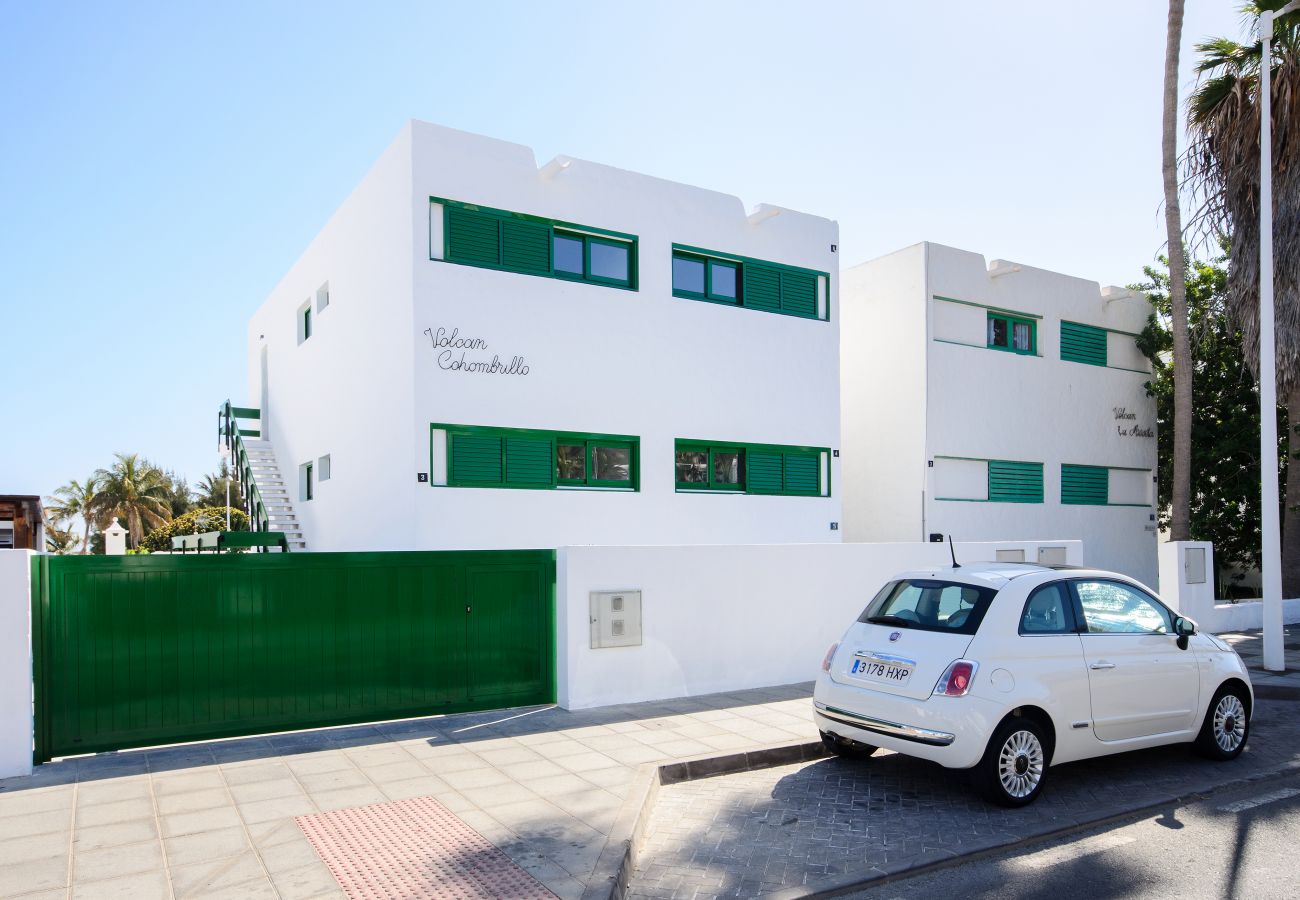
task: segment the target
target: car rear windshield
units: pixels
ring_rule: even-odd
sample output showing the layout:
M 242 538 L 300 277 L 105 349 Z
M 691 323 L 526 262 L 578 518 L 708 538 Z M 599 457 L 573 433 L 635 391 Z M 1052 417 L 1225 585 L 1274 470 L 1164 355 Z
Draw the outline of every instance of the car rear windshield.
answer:
M 939 580 L 907 579 L 886 583 L 857 621 L 927 631 L 968 635 L 975 634 L 996 592 L 990 588 Z

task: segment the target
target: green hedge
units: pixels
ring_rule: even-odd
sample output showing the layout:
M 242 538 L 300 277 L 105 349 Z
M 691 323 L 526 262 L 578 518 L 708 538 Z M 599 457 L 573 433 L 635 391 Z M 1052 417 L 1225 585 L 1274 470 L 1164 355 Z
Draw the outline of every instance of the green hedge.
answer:
M 230 530 L 235 531 L 249 530 L 249 521 L 247 515 L 241 510 L 230 508 L 230 529 L 226 528 L 226 507 L 203 507 L 191 510 L 183 515 L 161 525 L 148 533 L 141 542 L 141 548 L 153 551 L 171 550 L 171 538 L 180 535 Z

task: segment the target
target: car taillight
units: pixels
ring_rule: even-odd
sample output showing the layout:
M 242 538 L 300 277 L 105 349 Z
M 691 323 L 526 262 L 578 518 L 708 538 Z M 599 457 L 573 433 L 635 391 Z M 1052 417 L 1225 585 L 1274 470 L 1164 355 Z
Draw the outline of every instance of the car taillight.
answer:
M 838 641 L 830 646 L 822 662 L 821 669 L 824 672 L 829 672 L 832 660 L 838 648 L 839 644 Z
M 936 684 L 933 694 L 946 696 L 959 697 L 967 694 L 976 671 L 978 667 L 977 663 L 966 660 L 957 660 L 949 665 Z

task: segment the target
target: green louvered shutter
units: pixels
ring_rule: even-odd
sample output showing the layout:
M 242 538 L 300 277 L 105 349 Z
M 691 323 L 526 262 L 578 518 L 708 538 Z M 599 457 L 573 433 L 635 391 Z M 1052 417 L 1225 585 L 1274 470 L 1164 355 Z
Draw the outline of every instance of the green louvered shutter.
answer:
M 502 442 L 500 438 L 452 433 L 451 438 L 451 450 L 450 455 L 451 467 L 450 482 L 455 483 L 482 484 L 500 484 L 502 480 Z
M 545 275 L 551 272 L 551 229 L 547 226 L 524 221 L 506 219 L 502 223 L 502 265 L 511 270 L 523 273 Z
M 1109 470 L 1104 467 L 1062 464 L 1062 504 L 1079 505 L 1108 505 L 1108 492 Z
M 1061 325 L 1061 359 L 1092 365 L 1107 366 L 1107 333 L 1105 329 L 1076 323 L 1063 321 Z
M 789 494 L 815 495 L 819 493 L 819 473 L 820 465 L 819 456 L 805 453 L 795 454 L 784 454 L 784 491 Z
M 1043 463 L 989 460 L 988 465 L 988 500 L 997 502 L 1043 503 Z
M 505 483 L 511 485 L 529 485 L 536 486 L 553 484 L 555 467 L 553 445 L 549 439 L 506 437 L 505 442 Z
M 494 216 L 465 210 L 458 207 L 449 207 L 447 213 L 448 245 L 448 260 L 477 265 L 499 265 L 501 248 L 500 219 Z
M 747 489 L 752 492 L 769 493 L 779 493 L 783 491 L 782 454 L 764 451 L 751 451 L 746 454 L 747 466 L 746 481 Z
M 808 274 L 787 271 L 781 273 L 781 308 L 783 312 L 804 317 L 817 317 L 816 277 Z
M 779 311 L 781 307 L 781 274 L 779 270 L 755 264 L 745 263 L 743 267 L 743 294 L 742 301 L 744 306 L 771 311 Z

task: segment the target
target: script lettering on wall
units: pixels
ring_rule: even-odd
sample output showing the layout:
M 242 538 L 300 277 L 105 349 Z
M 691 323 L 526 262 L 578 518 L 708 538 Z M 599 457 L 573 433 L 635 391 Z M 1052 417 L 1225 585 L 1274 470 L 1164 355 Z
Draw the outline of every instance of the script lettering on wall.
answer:
M 516 375 L 523 376 L 529 374 L 530 368 L 522 355 L 513 355 L 507 363 L 494 353 L 488 358 L 486 354 L 471 356 L 470 351 L 488 351 L 488 341 L 478 337 L 461 336 L 458 328 L 454 327 L 449 330 L 443 327 L 434 328 L 430 327 L 422 332 L 430 339 L 438 367 L 445 371 L 481 374 Z
M 1155 439 L 1155 432 L 1153 427 L 1138 425 L 1137 420 L 1137 415 L 1126 407 L 1113 407 L 1112 410 L 1115 422 L 1115 427 L 1118 435 L 1123 437 Z

